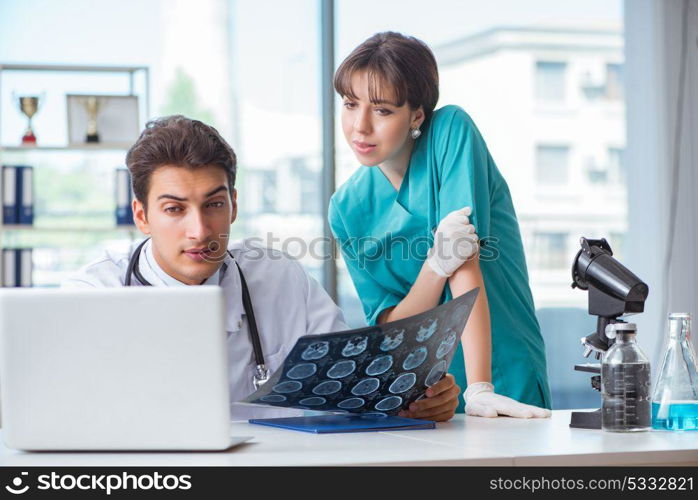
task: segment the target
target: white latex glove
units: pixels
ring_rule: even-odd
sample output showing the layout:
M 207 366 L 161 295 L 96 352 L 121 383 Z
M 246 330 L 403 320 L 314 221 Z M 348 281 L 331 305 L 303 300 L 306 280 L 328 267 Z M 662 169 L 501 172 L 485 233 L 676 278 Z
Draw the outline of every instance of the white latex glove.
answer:
M 465 408 L 466 414 L 473 416 L 490 417 L 496 417 L 499 415 L 505 415 L 518 418 L 547 418 L 551 416 L 551 411 L 547 409 L 521 403 L 511 398 L 494 393 L 494 386 L 486 382 L 478 382 L 469 385 L 463 395 L 466 404 Z
M 434 272 L 443 278 L 451 276 L 462 264 L 476 253 L 478 249 L 478 236 L 468 217 L 471 213 L 471 207 L 464 207 L 449 214 L 441 220 L 434 235 L 434 244 L 428 253 L 426 261 Z

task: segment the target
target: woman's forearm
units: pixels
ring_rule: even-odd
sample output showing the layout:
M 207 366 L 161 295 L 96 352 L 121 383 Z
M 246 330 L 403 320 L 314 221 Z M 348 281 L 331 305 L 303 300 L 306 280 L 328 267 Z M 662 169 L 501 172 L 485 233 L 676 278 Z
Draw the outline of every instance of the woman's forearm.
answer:
M 449 279 L 449 285 L 454 298 L 463 294 L 476 287 L 481 287 L 478 296 L 466 326 L 461 340 L 464 353 L 467 381 L 468 385 L 475 382 L 491 382 L 492 377 L 491 372 L 491 330 L 489 309 L 486 292 L 478 259 L 472 259 L 463 264 Z
M 378 319 L 378 324 L 400 319 L 424 312 L 438 305 L 446 282 L 446 278 L 441 277 L 435 273 L 425 261 L 415 282 L 412 286 L 409 292 L 399 304 L 393 307 L 385 309 L 380 315 Z

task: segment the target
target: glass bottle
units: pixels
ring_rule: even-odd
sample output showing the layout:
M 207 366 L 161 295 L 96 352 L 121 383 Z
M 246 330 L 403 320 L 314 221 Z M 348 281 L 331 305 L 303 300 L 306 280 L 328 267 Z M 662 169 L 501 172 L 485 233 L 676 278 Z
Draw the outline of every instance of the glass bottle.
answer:
M 698 430 L 698 373 L 695 354 L 691 342 L 691 318 L 689 313 L 671 313 L 669 317 L 669 335 L 664 356 L 652 399 L 652 416 L 653 428 L 664 430 Z
M 605 335 L 611 339 L 615 338 L 615 342 L 605 354 L 602 362 L 601 379 L 602 396 L 603 400 L 602 409 L 602 428 L 607 431 L 625 432 L 644 431 L 651 429 L 650 387 L 651 383 L 649 361 L 636 342 L 636 325 L 631 323 L 615 323 L 607 326 Z

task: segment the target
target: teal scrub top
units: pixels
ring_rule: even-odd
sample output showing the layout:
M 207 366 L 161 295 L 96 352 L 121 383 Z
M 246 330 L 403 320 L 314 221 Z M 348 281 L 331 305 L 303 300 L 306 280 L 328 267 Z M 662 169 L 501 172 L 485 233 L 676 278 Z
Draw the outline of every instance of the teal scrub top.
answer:
M 367 323 L 374 326 L 382 310 L 396 305 L 406 296 L 419 273 L 433 240 L 433 232 L 444 217 L 453 211 L 469 205 L 472 209 L 471 220 L 481 241 L 480 264 L 490 310 L 492 345 L 492 381 L 497 393 L 528 404 L 551 409 L 551 399 L 547 375 L 544 343 L 535 314 L 519 227 L 508 186 L 491 157 L 484 141 L 470 116 L 458 106 L 449 105 L 435 111 L 429 121 L 422 126 L 422 135 L 415 142 L 409 165 L 398 192 L 378 167 L 361 166 L 333 195 L 329 208 L 329 222 L 363 306 Z M 462 347 L 460 343 L 449 371 L 463 390 L 467 387 Z M 440 304 L 453 297 L 447 283 Z M 458 413 L 464 410 L 463 400 L 459 398 Z

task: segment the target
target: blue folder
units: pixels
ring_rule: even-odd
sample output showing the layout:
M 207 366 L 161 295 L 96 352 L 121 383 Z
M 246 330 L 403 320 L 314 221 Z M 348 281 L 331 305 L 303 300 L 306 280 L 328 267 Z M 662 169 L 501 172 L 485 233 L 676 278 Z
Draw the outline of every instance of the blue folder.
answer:
M 24 225 L 32 225 L 34 221 L 34 198 L 33 175 L 33 167 L 23 165 L 19 165 L 15 167 L 16 169 L 16 191 L 15 202 L 17 206 L 16 210 L 17 214 L 17 223 Z
M 392 416 L 356 415 L 320 415 L 317 416 L 259 419 L 249 419 L 250 423 L 313 433 L 376 432 L 374 431 L 435 429 L 435 422 L 431 421 L 405 418 Z

